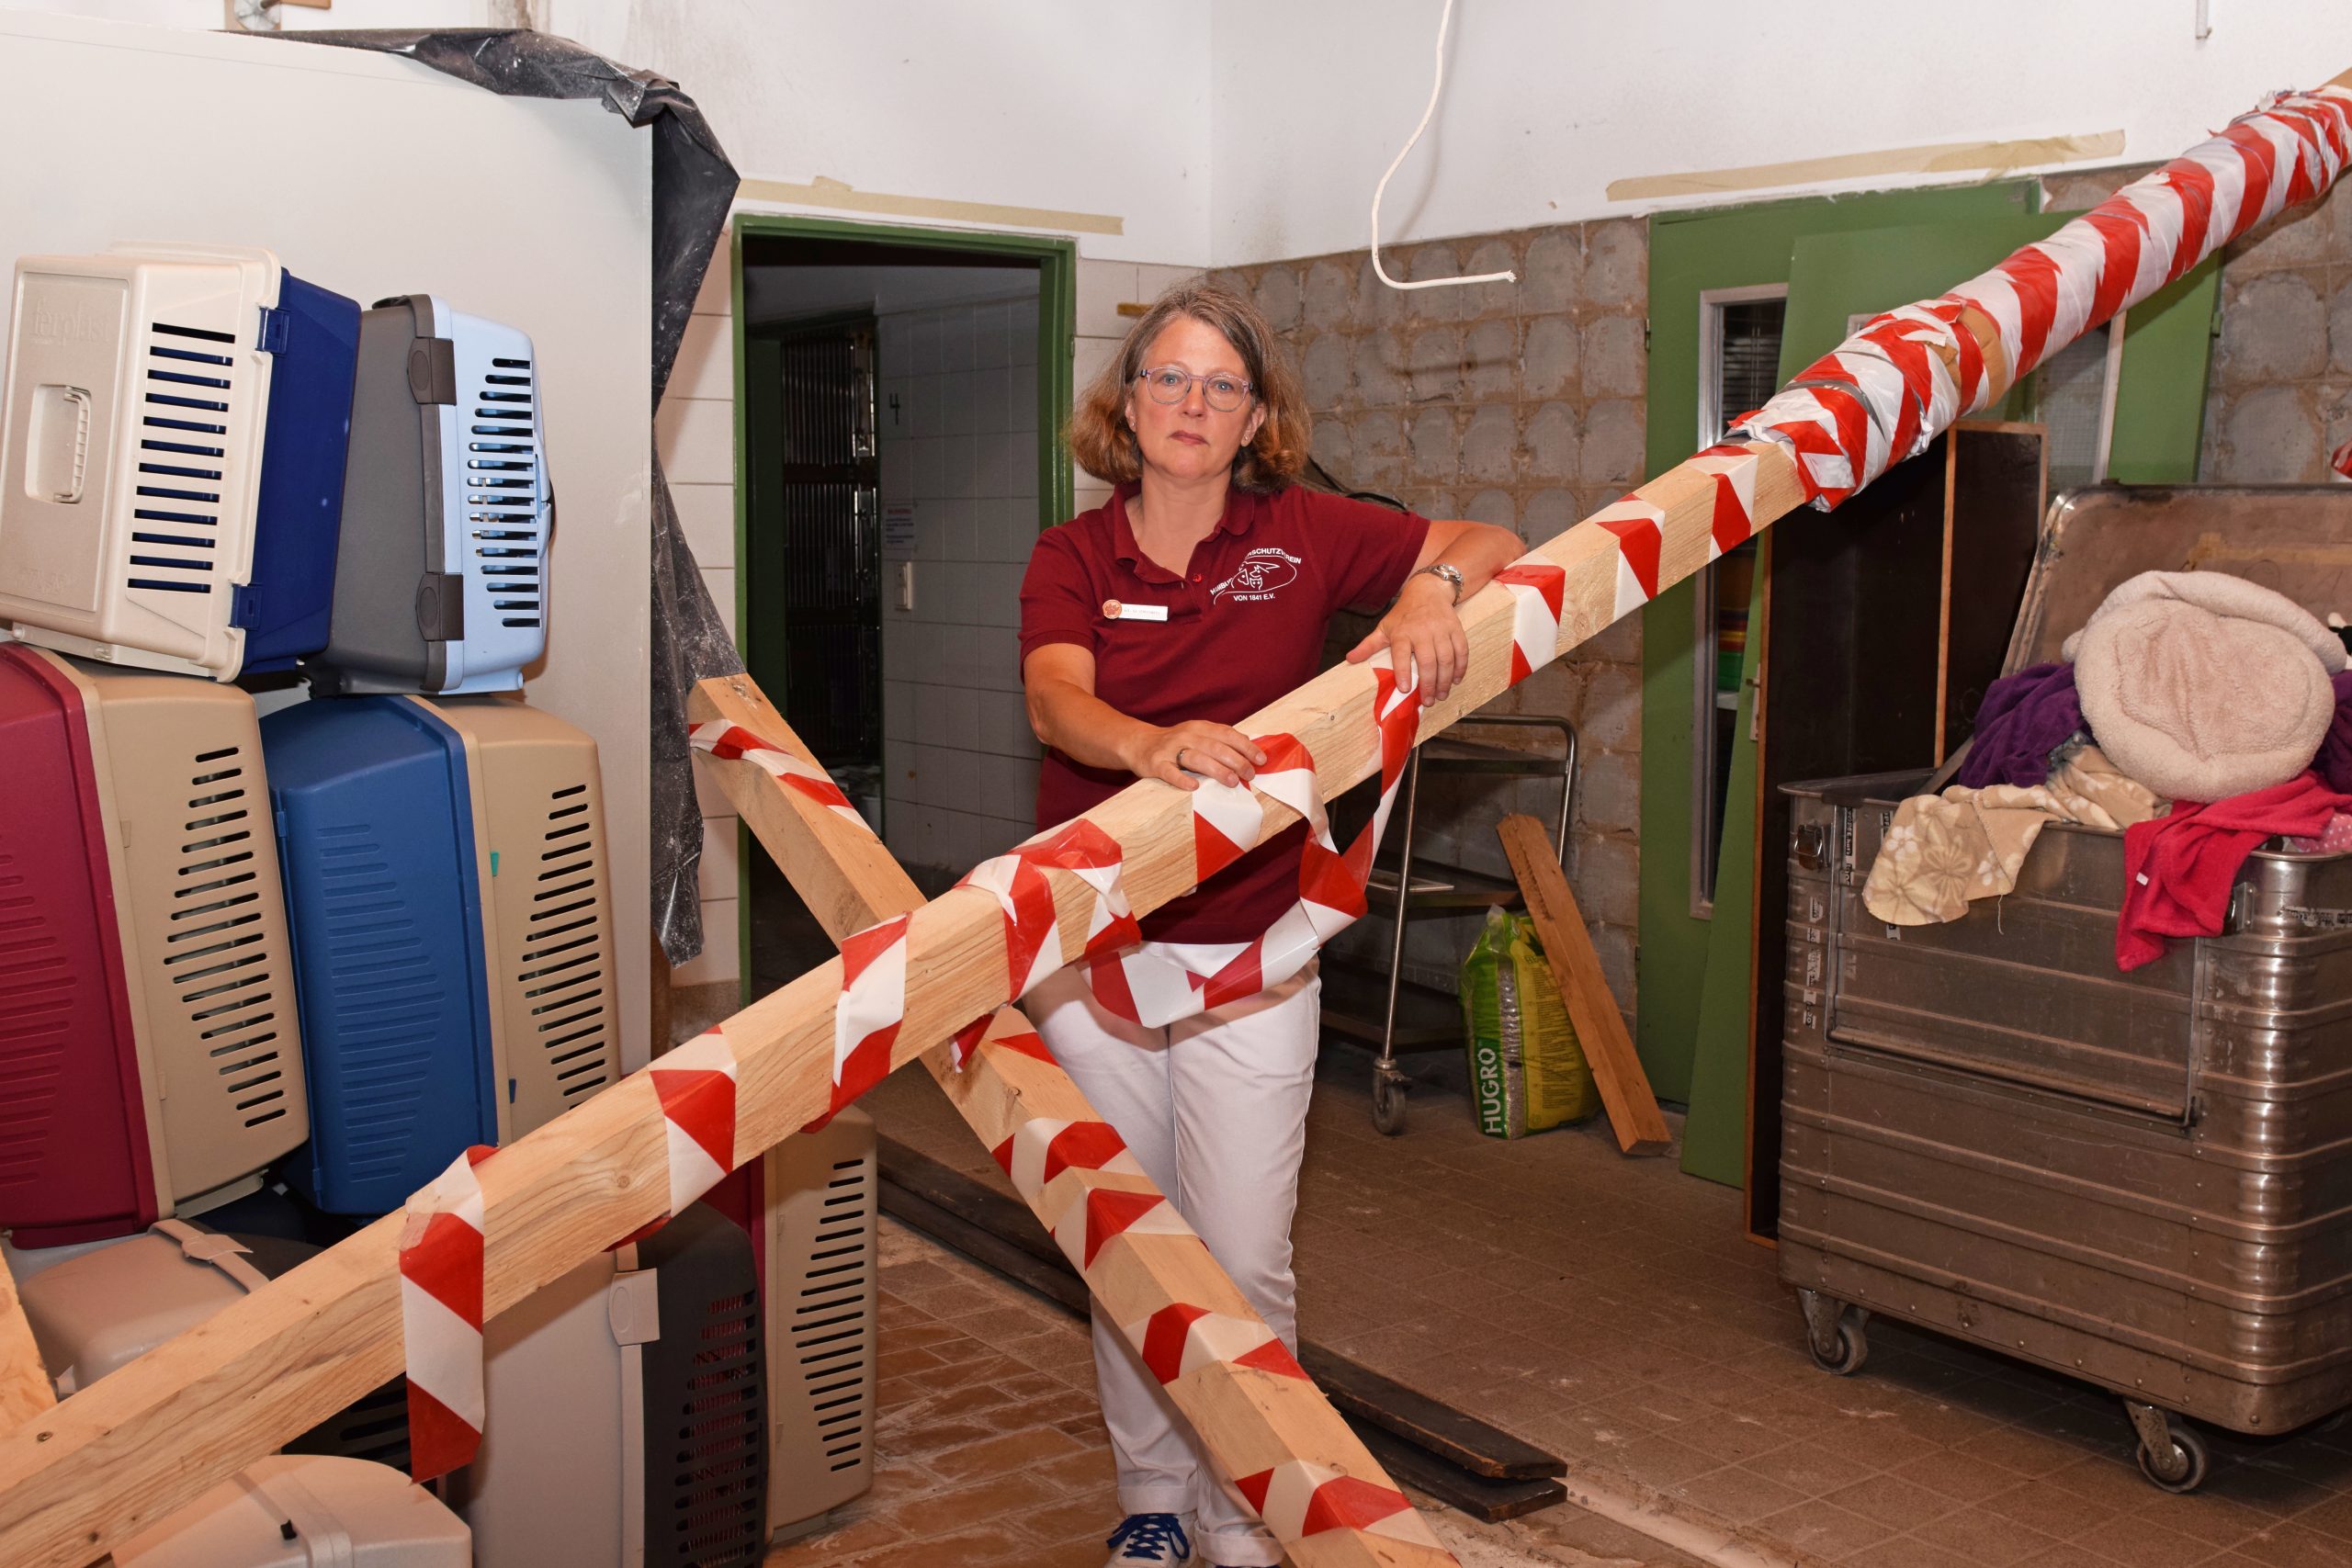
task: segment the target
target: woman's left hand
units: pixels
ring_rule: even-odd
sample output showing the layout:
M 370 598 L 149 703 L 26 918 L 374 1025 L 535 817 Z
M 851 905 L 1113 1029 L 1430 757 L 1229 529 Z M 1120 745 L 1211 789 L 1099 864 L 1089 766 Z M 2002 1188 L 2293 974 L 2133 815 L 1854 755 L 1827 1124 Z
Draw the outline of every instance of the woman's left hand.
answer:
M 1396 602 L 1374 630 L 1345 656 L 1348 662 L 1361 662 L 1384 649 L 1391 649 L 1391 661 L 1401 681 L 1415 678 L 1425 706 L 1442 701 L 1467 668 L 1468 641 L 1453 604 L 1452 586 L 1435 575 L 1418 574 L 1409 579 Z

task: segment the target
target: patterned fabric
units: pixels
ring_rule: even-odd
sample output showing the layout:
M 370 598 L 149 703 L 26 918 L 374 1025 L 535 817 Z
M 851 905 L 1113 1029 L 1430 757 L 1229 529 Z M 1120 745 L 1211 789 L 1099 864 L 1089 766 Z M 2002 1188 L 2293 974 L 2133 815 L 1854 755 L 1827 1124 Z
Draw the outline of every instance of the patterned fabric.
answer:
M 1863 904 L 1875 918 L 1894 926 L 1918 926 L 1960 919 L 1973 900 L 2004 896 L 2014 888 L 2019 868 L 2042 828 L 2054 820 L 2116 831 L 2157 815 L 2161 806 L 2143 786 L 2117 771 L 2096 747 L 2086 746 L 2053 771 L 2045 784 L 2030 787 L 1998 784 L 1979 789 L 1953 786 L 1939 795 L 1917 795 L 1902 802 L 1867 877 Z

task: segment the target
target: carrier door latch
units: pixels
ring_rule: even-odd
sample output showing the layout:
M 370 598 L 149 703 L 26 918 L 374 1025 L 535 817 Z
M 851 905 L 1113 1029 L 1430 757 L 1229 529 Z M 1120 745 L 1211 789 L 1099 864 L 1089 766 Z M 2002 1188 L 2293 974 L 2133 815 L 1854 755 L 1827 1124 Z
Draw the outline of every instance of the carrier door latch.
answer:
M 427 572 L 421 575 L 415 595 L 415 615 L 419 635 L 428 642 L 461 641 L 465 636 L 463 577 L 460 573 Z
M 457 397 L 453 340 L 443 338 L 419 338 L 411 344 L 408 360 L 408 379 L 413 400 L 419 405 L 456 404 Z
M 277 355 L 286 353 L 291 337 L 291 317 L 289 312 L 265 305 L 259 308 L 260 321 L 257 347 L 260 351 Z

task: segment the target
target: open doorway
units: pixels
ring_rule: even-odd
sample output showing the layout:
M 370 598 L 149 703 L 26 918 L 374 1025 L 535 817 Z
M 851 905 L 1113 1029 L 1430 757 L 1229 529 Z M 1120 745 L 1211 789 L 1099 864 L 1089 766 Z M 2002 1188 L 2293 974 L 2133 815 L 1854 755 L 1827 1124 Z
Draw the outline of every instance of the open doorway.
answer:
M 1018 582 L 1037 531 L 1069 515 L 1072 475 L 1058 438 L 1070 407 L 1075 251 L 1068 241 L 743 215 L 737 220 L 739 637 L 750 671 L 926 893 L 1030 833 L 1039 751 L 1022 708 L 1017 656 Z M 743 854 L 743 974 L 749 996 L 762 994 L 830 955 L 833 948 L 764 854 Z

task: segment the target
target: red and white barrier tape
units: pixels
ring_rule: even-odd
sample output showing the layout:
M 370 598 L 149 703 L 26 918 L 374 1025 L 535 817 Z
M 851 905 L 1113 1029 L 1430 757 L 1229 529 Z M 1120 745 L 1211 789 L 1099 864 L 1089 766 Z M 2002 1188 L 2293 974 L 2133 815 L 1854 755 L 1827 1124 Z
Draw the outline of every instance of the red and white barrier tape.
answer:
M 734 1168 L 738 1068 L 736 1058 L 723 1032 L 714 1029 L 655 1059 L 648 1070 L 662 1109 L 666 1142 L 671 1217 L 683 1213 Z
M 1876 479 L 1894 462 L 1917 454 L 1955 420 L 1984 409 L 2052 354 L 2186 274 L 2213 253 L 2287 208 L 2323 194 L 2352 161 L 2352 90 L 2330 86 L 2275 97 L 2218 135 L 1947 295 L 1876 316 L 1756 412 L 1735 422 L 1734 436 L 1777 441 L 1792 448 L 1808 500 L 1827 510 Z M 1983 346 L 1962 319 L 1973 310 L 1989 323 L 2007 365 L 2007 375 L 1990 373 Z
M 478 1450 L 485 1419 L 482 1327 L 484 1317 L 484 1199 L 472 1168 L 493 1151 L 476 1145 L 409 1200 L 398 1258 L 413 1476 L 418 1482 L 429 1481 L 469 1463 Z
M 824 770 L 787 750 L 773 745 L 751 732 L 722 720 L 710 720 L 690 728 L 691 745 L 721 760 L 745 760 L 764 770 L 785 786 L 797 791 L 863 829 L 871 829 L 848 798 Z
M 1255 1507 L 1275 1536 L 1287 1543 L 1334 1529 L 1356 1530 L 1442 1551 L 1442 1543 L 1400 1491 L 1299 1461 L 1235 1481 L 1236 1489 Z

